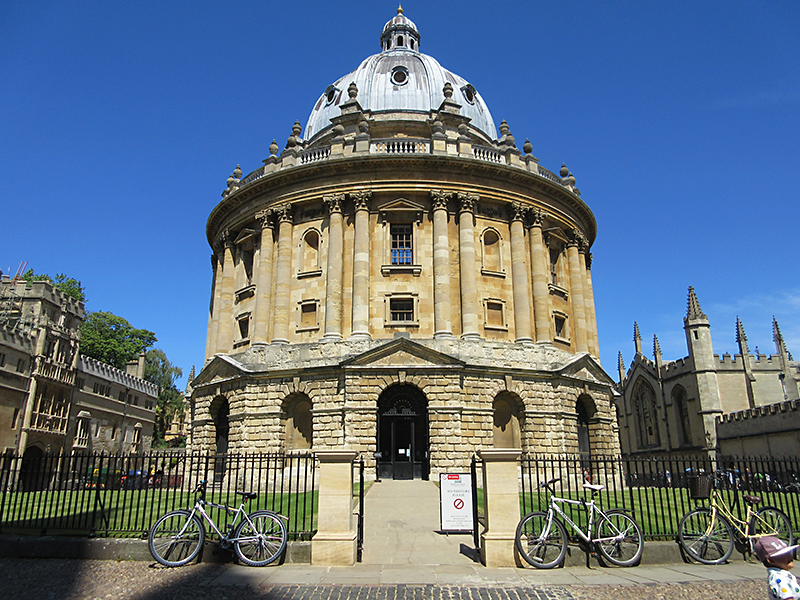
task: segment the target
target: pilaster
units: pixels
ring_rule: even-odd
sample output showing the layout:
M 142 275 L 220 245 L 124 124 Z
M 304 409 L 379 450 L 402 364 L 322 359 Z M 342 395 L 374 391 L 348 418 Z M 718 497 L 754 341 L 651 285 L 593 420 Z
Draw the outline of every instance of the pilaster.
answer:
M 575 352 L 588 352 L 587 333 L 583 284 L 583 276 L 578 249 L 581 243 L 582 236 L 577 230 L 573 230 L 572 238 L 567 247 L 567 251 L 570 274 L 570 296 L 574 321 L 575 347 Z
M 530 279 L 528 275 L 525 258 L 524 229 L 523 225 L 524 213 L 524 208 L 522 204 L 516 202 L 511 205 L 511 221 L 510 226 L 512 262 L 512 284 L 513 290 L 516 342 L 530 345 L 533 341 L 531 335 L 530 300 Z
M 258 271 L 255 300 L 254 317 L 254 329 L 250 336 L 254 344 L 266 344 L 269 339 L 268 335 L 269 317 L 271 310 L 273 259 L 274 251 L 274 232 L 271 210 L 265 210 L 256 214 L 256 219 L 261 229 L 261 234 L 257 265 Z
M 434 288 L 434 338 L 452 337 L 452 319 L 450 289 L 451 276 L 450 269 L 449 243 L 447 227 L 448 216 L 447 203 L 453 197 L 453 193 L 433 189 L 430 193 L 432 202 L 433 220 L 433 266 Z
M 230 231 L 224 231 L 221 238 L 223 257 L 222 274 L 217 331 L 216 348 L 216 353 L 226 353 L 230 351 L 232 343 L 232 305 L 234 294 L 234 263 L 233 259 L 234 239 Z
M 459 240 L 462 324 L 462 339 L 480 339 L 479 329 L 475 245 L 474 222 L 474 215 L 475 205 L 479 199 L 479 195 L 458 192 L 459 206 Z
M 548 285 L 548 259 L 543 237 L 542 228 L 544 212 L 535 208 L 531 213 L 532 223 L 529 232 L 531 254 L 535 334 L 537 343 L 552 343 L 550 323 L 549 292 Z
M 351 339 L 370 339 L 369 323 L 370 301 L 369 295 L 370 261 L 369 203 L 372 195 L 372 191 L 357 191 L 349 194 L 355 208 L 353 274 L 352 325 Z
M 342 339 L 342 320 L 343 308 L 342 304 L 343 286 L 343 213 L 344 194 L 333 194 L 322 197 L 329 211 L 329 239 L 327 260 L 325 329 L 323 341 L 336 341 Z
M 288 343 L 289 339 L 290 304 L 292 233 L 293 228 L 292 211 L 290 204 L 285 204 L 275 210 L 279 225 L 278 232 L 278 251 L 273 322 L 273 332 L 272 343 Z

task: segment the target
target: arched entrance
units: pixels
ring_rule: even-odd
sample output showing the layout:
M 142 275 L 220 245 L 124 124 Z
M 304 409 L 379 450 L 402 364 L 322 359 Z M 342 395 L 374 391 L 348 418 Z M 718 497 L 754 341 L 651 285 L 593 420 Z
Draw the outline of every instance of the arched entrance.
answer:
M 377 446 L 380 456 L 377 461 L 378 474 L 379 478 L 394 479 L 428 479 L 429 469 L 429 448 L 427 400 L 424 394 L 416 387 L 406 384 L 390 386 L 381 395 L 378 401 L 377 428 Z

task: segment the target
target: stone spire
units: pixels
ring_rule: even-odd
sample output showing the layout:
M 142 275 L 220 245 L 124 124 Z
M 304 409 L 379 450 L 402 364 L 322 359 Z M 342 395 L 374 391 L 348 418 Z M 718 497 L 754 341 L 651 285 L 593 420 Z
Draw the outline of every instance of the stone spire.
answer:
M 739 317 L 737 315 L 736 324 L 736 341 L 739 346 L 740 354 L 744 357 L 749 354 L 749 350 L 747 342 L 747 337 L 742 323 Z
M 633 340 L 635 345 L 635 351 L 636 355 L 642 355 L 642 343 L 641 336 L 639 330 L 638 324 L 635 320 L 634 325 L 634 336 Z
M 618 365 L 619 381 L 620 387 L 624 385 L 626 378 L 626 372 L 622 354 L 620 350 L 618 353 Z
M 700 305 L 693 287 L 691 285 L 689 288 L 688 305 L 686 319 L 689 320 L 707 320 L 707 316 L 702 311 Z
M 777 354 L 781 354 L 787 351 L 784 340 L 777 321 L 773 315 L 773 340 L 776 346 Z
M 658 340 L 657 335 L 654 334 L 653 343 L 653 351 L 654 357 L 657 363 L 660 363 L 662 355 L 662 351 Z
M 776 319 L 773 315 L 773 337 L 780 360 L 781 370 L 779 377 L 783 388 L 785 400 L 792 399 L 798 399 L 800 393 L 797 382 L 792 375 L 790 362 L 791 358 Z

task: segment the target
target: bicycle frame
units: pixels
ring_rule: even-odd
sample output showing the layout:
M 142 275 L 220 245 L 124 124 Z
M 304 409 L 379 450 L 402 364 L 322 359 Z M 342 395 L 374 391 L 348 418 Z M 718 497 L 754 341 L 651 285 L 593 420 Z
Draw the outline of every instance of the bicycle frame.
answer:
M 718 513 L 724 517 L 734 528 L 740 537 L 747 540 L 751 537 L 746 533 L 746 529 L 751 519 L 756 513 L 748 503 L 746 509 L 746 517 L 744 521 L 734 515 L 723 498 L 719 495 L 717 490 L 713 488 L 711 497 L 712 525 Z M 760 536 L 751 536 L 755 538 Z
M 203 518 L 207 522 L 220 538 L 221 541 L 228 542 L 237 541 L 231 535 L 236 528 L 240 515 L 252 525 L 252 523 L 248 517 L 244 507 L 244 502 L 234 511 L 231 507 L 206 501 L 203 499 L 197 499 L 190 515 L 199 513 Z M 234 517 L 229 528 L 229 534 L 223 533 L 209 514 L 205 511 L 204 506 L 208 506 L 225 510 L 229 516 L 233 513 Z
M 579 536 L 583 540 L 588 543 L 593 543 L 614 538 L 594 538 L 590 536 L 593 529 L 595 514 L 605 515 L 605 514 L 596 504 L 593 497 L 589 502 L 558 497 L 551 494 L 548 512 L 547 526 L 544 532 L 548 533 L 555 514 L 559 515 Z M 588 515 L 587 535 L 560 507 L 558 503 L 581 506 L 587 511 Z

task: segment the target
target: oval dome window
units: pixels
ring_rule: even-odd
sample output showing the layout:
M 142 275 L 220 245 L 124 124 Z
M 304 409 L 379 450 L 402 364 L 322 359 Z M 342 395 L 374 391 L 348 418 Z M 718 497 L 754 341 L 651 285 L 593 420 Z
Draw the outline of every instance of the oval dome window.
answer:
M 395 67 L 392 71 L 391 76 L 391 80 L 393 84 L 398 86 L 406 84 L 408 80 L 408 70 L 404 67 Z

